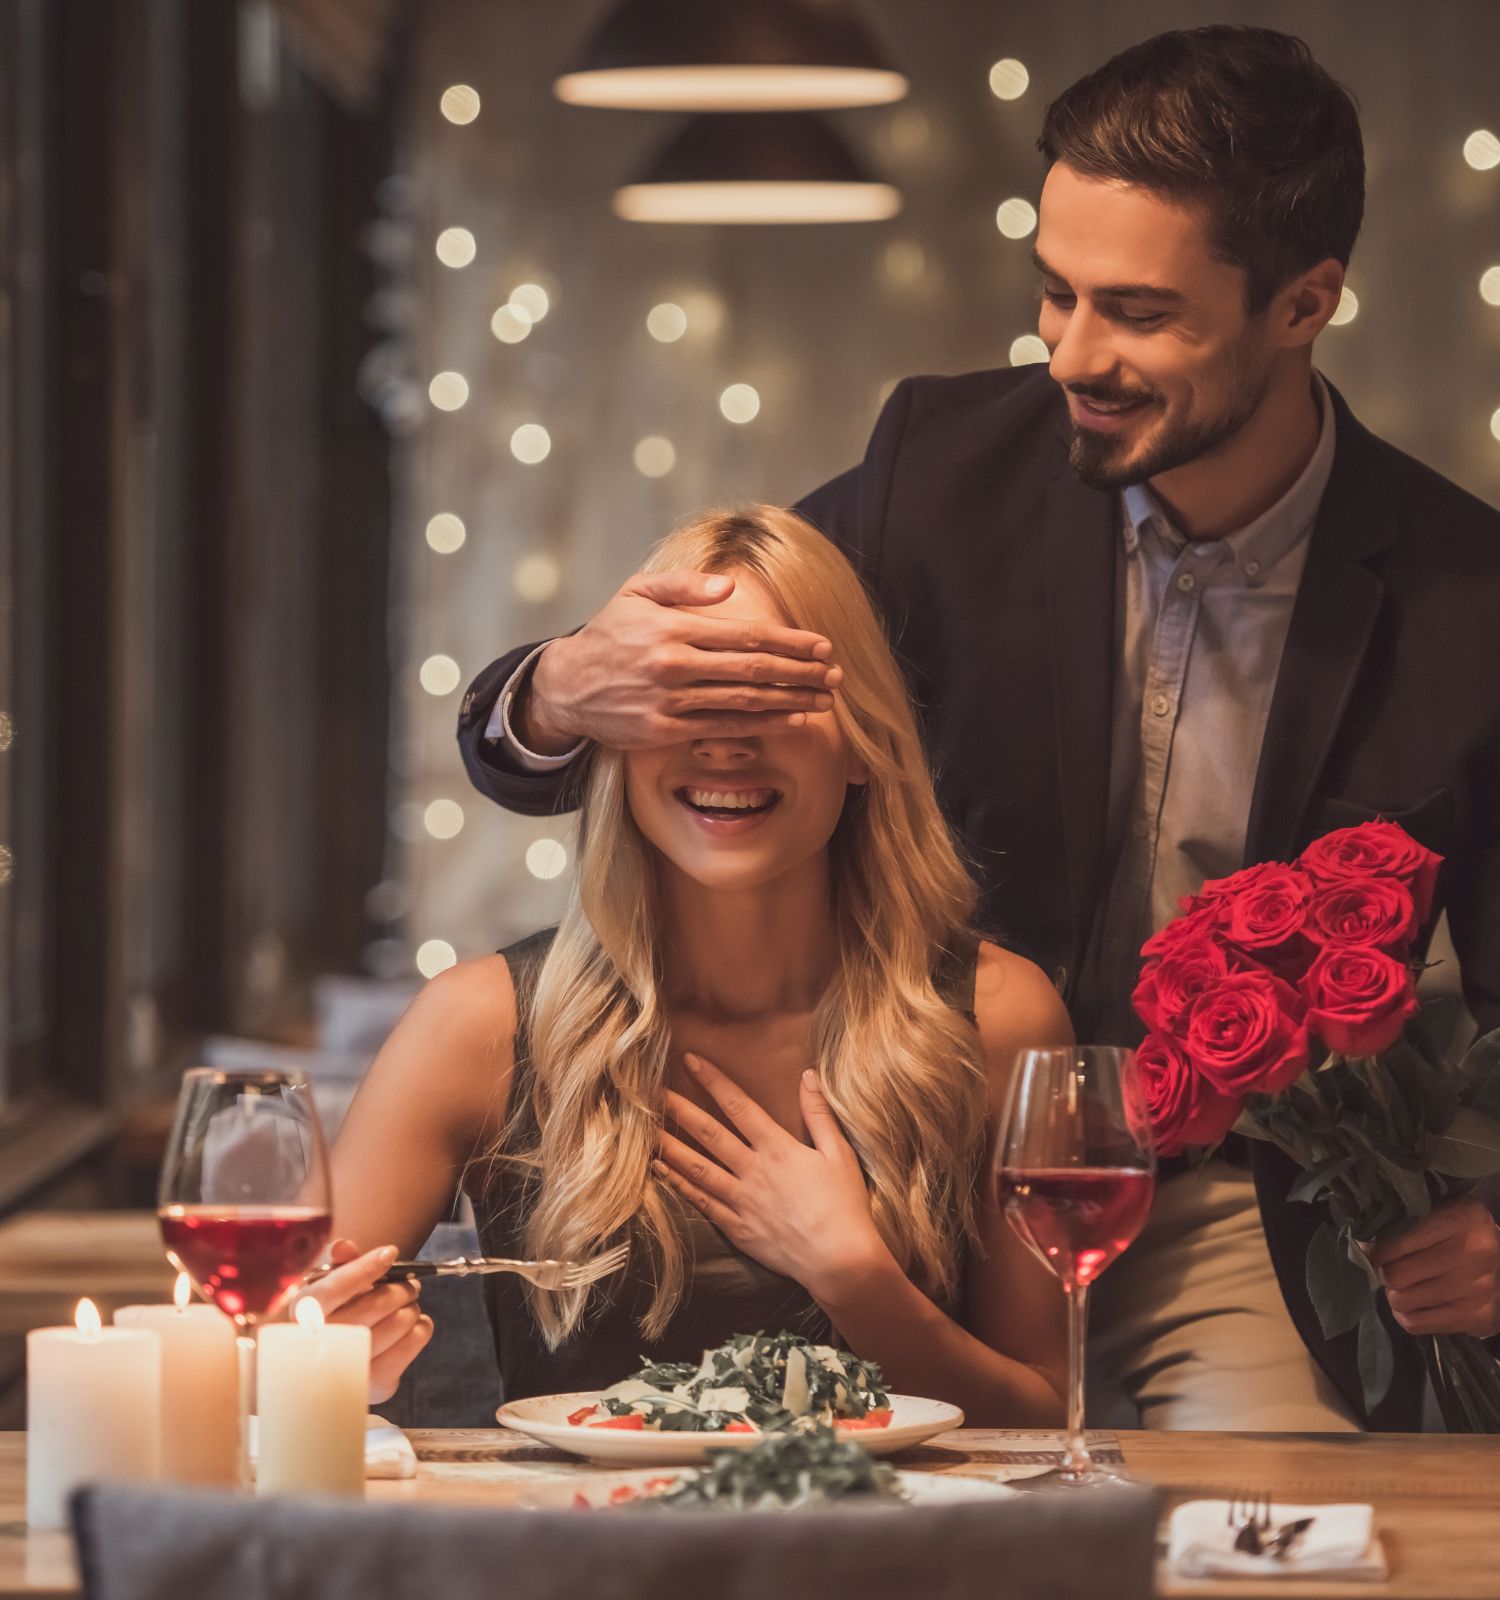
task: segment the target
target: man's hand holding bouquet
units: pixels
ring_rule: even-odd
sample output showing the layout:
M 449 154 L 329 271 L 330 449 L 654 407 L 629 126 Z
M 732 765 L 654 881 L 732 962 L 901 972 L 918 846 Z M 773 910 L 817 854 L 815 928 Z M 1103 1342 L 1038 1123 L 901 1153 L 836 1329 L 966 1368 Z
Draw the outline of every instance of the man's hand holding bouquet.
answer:
M 1469 1191 L 1477 1180 L 1500 1170 L 1500 1030 L 1478 1039 L 1456 1071 L 1444 1068 L 1417 1022 L 1413 944 L 1428 918 L 1440 860 L 1391 822 L 1371 822 L 1320 837 L 1291 865 L 1264 863 L 1212 882 L 1182 904 L 1182 914 L 1143 946 L 1144 968 L 1132 999 L 1149 1032 L 1138 1054 L 1157 1144 L 1163 1155 L 1218 1144 L 1230 1130 L 1277 1145 L 1304 1170 L 1288 1197 L 1327 1208 L 1309 1249 L 1306 1286 L 1327 1338 L 1358 1328 L 1358 1363 L 1368 1409 L 1384 1398 L 1394 1369 L 1390 1332 L 1378 1309 L 1382 1291 L 1399 1326 L 1419 1338 L 1447 1426 L 1453 1431 L 1500 1431 L 1500 1368 L 1482 1340 L 1500 1330 L 1500 1228 Z

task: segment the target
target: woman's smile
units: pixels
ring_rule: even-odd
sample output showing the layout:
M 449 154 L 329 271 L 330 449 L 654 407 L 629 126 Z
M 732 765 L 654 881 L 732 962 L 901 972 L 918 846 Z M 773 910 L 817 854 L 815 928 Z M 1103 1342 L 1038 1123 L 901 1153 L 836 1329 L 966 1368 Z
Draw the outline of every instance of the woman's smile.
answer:
M 674 792 L 675 798 L 692 816 L 695 823 L 715 835 L 750 831 L 761 824 L 778 805 L 782 797 L 781 791 L 773 787 L 713 782 L 679 786 Z

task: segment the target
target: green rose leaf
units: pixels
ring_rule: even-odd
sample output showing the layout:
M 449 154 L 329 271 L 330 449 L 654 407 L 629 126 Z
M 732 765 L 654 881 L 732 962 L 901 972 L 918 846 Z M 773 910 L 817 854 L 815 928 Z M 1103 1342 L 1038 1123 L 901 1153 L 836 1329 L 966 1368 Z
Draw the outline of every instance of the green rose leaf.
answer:
M 1336 1231 L 1329 1223 L 1323 1223 L 1314 1234 L 1309 1245 L 1306 1266 L 1306 1288 L 1325 1338 L 1331 1339 L 1354 1328 L 1375 1302 L 1367 1276 L 1347 1257 Z
M 1379 1315 L 1378 1301 L 1371 1301 L 1358 1323 L 1358 1365 L 1367 1417 L 1383 1401 L 1389 1389 L 1394 1370 L 1394 1353 L 1389 1332 Z
M 1423 1152 L 1426 1163 L 1436 1171 L 1447 1176 L 1476 1179 L 1500 1172 L 1500 1122 L 1479 1111 L 1467 1108 L 1457 1111 L 1441 1134 L 1429 1133 L 1424 1140 Z

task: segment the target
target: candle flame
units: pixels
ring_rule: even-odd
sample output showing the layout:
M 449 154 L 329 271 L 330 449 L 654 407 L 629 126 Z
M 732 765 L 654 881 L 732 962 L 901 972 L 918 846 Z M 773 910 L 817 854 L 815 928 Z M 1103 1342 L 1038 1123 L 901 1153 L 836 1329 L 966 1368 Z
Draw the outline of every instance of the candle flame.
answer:
M 298 1325 L 306 1329 L 316 1329 L 325 1326 L 325 1318 L 320 1304 L 312 1295 L 304 1295 L 297 1300 L 294 1310 L 294 1318 Z
M 79 1332 L 89 1336 L 96 1336 L 101 1332 L 102 1322 L 99 1311 L 91 1299 L 85 1297 L 79 1301 L 75 1311 L 75 1326 Z
M 173 1296 L 174 1305 L 179 1309 L 187 1307 L 191 1299 L 191 1282 L 189 1276 L 186 1272 L 179 1272 L 175 1281 Z

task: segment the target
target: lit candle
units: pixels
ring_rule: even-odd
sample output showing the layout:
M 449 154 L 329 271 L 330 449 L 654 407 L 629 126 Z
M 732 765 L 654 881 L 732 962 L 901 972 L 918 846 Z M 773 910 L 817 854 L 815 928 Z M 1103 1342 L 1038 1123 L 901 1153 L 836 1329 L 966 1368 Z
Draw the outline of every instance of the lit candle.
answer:
M 162 1371 L 160 1395 L 161 1475 L 168 1482 L 233 1485 L 236 1481 L 238 1429 L 238 1355 L 234 1322 L 211 1304 L 191 1303 L 190 1278 L 181 1272 L 174 1288 L 174 1305 L 140 1305 L 121 1308 L 114 1316 L 114 1327 L 146 1328 L 155 1332 L 161 1343 Z
M 150 1480 L 158 1477 L 160 1454 L 159 1401 L 162 1346 L 155 1332 L 144 1328 L 102 1328 L 99 1314 L 90 1299 L 79 1302 L 73 1327 L 38 1328 L 27 1333 L 27 1522 L 34 1528 L 63 1528 L 68 1495 L 81 1484 L 104 1480 Z
M 258 1494 L 321 1492 L 363 1495 L 364 1457 L 371 1340 L 368 1326 L 326 1323 L 317 1300 L 306 1295 L 296 1302 L 294 1322 L 263 1325 L 258 1334 L 257 1401 L 258 1418 L 257 1489 Z

